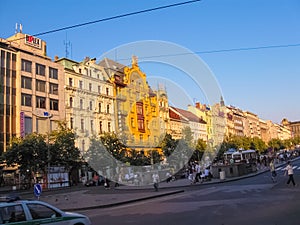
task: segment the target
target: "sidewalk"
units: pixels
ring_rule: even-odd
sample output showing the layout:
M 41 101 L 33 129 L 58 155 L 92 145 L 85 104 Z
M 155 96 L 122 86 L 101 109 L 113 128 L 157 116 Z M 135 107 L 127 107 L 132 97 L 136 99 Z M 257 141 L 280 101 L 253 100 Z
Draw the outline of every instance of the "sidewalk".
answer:
M 217 179 L 213 179 L 210 181 L 206 181 L 202 183 L 191 184 L 188 179 L 181 179 L 167 183 L 162 181 L 159 185 L 159 191 L 155 193 L 153 185 L 141 186 L 128 186 L 122 185 L 118 187 L 107 190 L 102 186 L 86 187 L 83 185 L 74 186 L 57 190 L 47 190 L 43 191 L 39 200 L 47 202 L 63 210 L 69 211 L 88 210 L 86 209 L 105 208 L 125 204 L 131 203 L 148 199 L 177 194 L 184 192 L 184 189 L 191 186 L 199 186 L 199 188 L 204 185 L 221 184 L 219 183 L 229 182 L 255 176 L 262 173 L 268 172 L 270 168 L 265 168 L 256 172 L 238 177 L 226 178 L 223 180 Z M 22 199 L 34 199 L 33 190 L 19 193 Z M 285 165 L 285 162 L 275 165 L 278 167 Z M 0 188 L 1 193 L 10 192 L 9 190 L 5 191 Z M 298 158 L 293 160 L 300 159 Z

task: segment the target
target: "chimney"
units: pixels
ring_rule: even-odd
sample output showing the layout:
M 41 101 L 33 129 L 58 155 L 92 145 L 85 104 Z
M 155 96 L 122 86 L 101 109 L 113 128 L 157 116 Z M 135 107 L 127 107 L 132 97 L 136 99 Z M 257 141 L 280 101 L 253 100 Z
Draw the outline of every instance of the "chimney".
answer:
M 54 57 L 54 61 L 57 61 L 59 58 L 57 55 Z
M 195 106 L 197 109 L 200 109 L 200 104 L 201 103 L 197 102 L 196 101 Z

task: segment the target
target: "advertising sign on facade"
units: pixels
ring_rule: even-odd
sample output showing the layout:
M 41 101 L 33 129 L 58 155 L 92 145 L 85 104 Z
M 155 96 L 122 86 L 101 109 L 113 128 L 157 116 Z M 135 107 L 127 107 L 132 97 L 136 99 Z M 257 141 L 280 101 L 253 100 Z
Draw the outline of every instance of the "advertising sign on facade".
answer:
M 29 45 L 36 48 L 41 49 L 42 44 L 42 40 L 33 36 L 25 34 L 25 44 Z

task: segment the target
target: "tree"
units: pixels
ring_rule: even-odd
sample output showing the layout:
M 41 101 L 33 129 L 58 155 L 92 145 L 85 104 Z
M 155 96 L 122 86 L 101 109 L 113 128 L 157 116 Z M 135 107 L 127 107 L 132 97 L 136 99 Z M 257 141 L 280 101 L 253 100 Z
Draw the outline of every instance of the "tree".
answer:
M 177 145 L 177 141 L 173 139 L 171 134 L 166 134 L 163 139 L 160 143 L 160 146 L 165 157 L 166 157 L 170 156 L 176 147 Z
M 191 158 L 191 161 L 197 161 L 199 162 L 201 160 L 204 153 L 207 147 L 207 145 L 205 141 L 201 139 L 198 139 L 196 143 L 195 149 Z
M 182 135 L 183 135 L 182 139 L 191 147 L 192 147 L 193 136 L 193 132 L 192 132 L 190 127 L 188 126 L 187 126 L 183 128 L 182 131 Z
M 45 137 L 40 134 L 34 133 L 27 135 L 23 138 L 16 138 L 12 140 L 11 146 L 7 148 L 7 150 L 4 154 L 4 158 L 8 166 L 15 164 L 19 165 L 19 169 L 21 174 L 25 175 L 26 174 L 30 177 L 37 172 L 45 172 L 48 160 L 47 155 L 47 151 L 48 149 L 45 141 Z
M 253 137 L 251 141 L 250 148 L 256 150 L 257 150 L 261 153 L 266 150 L 267 147 L 264 141 L 261 141 L 263 140 L 257 137 Z
M 58 129 L 53 131 L 50 135 L 49 146 L 50 153 L 49 158 L 51 165 L 57 165 L 64 166 L 68 171 L 72 168 L 78 168 L 81 166 L 82 162 L 82 157 L 80 151 L 76 146 L 75 148 L 75 140 L 76 136 L 75 134 L 71 129 L 67 128 L 67 126 L 65 122 L 61 122 L 59 123 L 58 124 Z

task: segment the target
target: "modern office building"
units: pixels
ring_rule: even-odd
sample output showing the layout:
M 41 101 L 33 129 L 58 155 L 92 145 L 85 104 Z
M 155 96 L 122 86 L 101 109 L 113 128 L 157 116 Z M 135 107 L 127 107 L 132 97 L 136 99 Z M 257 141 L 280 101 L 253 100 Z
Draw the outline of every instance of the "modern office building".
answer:
M 0 84 L 0 152 L 5 151 L 10 141 L 14 137 L 21 137 L 33 132 L 45 134 L 56 128 L 57 124 L 56 121 L 64 120 L 64 103 L 63 70 L 62 66 L 51 60 L 47 55 L 47 49 L 46 42 L 36 37 L 24 33 L 20 30 L 15 33 L 15 35 L 6 39 L 0 39 L 0 66 L 1 64 Z

